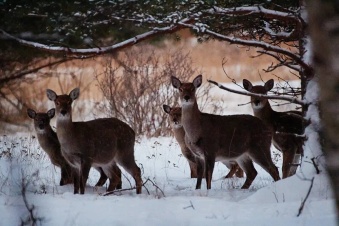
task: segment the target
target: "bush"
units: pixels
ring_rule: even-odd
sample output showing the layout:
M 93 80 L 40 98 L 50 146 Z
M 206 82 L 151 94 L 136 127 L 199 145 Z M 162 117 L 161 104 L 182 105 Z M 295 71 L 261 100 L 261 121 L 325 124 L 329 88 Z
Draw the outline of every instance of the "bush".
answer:
M 171 134 L 166 113 L 163 112 L 162 105 L 167 104 L 171 106 L 179 105 L 178 93 L 175 91 L 170 83 L 170 76 L 173 75 L 184 81 L 189 81 L 190 77 L 199 74 L 198 69 L 192 66 L 192 61 L 189 53 L 184 53 L 178 50 L 173 52 L 159 53 L 152 46 L 144 45 L 138 48 L 134 47 L 118 55 L 107 58 L 104 64 L 104 69 L 102 74 L 95 73 L 99 88 L 102 91 L 105 101 L 98 103 L 97 107 L 101 113 L 105 113 L 109 117 L 116 117 L 129 124 L 135 131 L 137 135 L 156 136 L 163 136 Z M 207 83 L 205 83 L 205 87 L 198 90 L 198 96 L 204 96 L 199 104 L 201 110 L 206 109 L 210 100 L 208 93 Z M 212 112 L 220 111 L 220 109 L 214 105 Z

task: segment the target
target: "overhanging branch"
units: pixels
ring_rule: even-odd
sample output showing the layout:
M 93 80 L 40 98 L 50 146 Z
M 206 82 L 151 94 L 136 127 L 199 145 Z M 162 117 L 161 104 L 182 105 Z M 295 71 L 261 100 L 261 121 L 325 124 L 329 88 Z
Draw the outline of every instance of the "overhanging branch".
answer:
M 248 6 L 242 7 L 226 8 L 216 7 L 216 6 L 210 9 L 205 11 L 206 12 L 211 14 L 226 15 L 242 15 L 240 16 L 257 14 L 264 17 L 264 18 L 271 19 L 277 19 L 285 21 L 291 21 L 300 22 L 300 20 L 297 16 L 292 13 L 285 12 L 267 9 L 259 5 L 257 6 Z
M 212 80 L 206 80 L 210 83 L 217 86 L 221 89 L 234 93 L 242 95 L 250 96 L 254 97 L 258 97 L 262 98 L 279 100 L 283 100 L 287 101 L 291 103 L 298 104 L 302 106 L 306 105 L 307 103 L 296 98 L 287 97 L 270 95 L 266 95 L 253 93 L 242 91 L 236 90 L 226 87 L 219 83 Z
M 17 42 L 23 45 L 39 49 L 46 51 L 55 52 L 65 52 L 69 54 L 78 55 L 78 56 L 94 54 L 99 55 L 104 54 L 115 51 L 118 51 L 122 49 L 136 44 L 140 42 L 157 36 L 163 34 L 168 34 L 173 33 L 181 29 L 186 28 L 179 24 L 176 24 L 161 28 L 155 28 L 152 30 L 136 36 L 119 43 L 109 46 L 103 47 L 89 48 L 83 49 L 71 48 L 59 46 L 51 46 L 43 44 L 20 39 L 11 35 L 4 31 L 5 30 L 0 29 L 0 33 L 1 33 L 8 38 Z M 191 23 L 193 20 L 193 18 L 187 18 L 182 20 L 182 23 Z
M 296 54 L 292 52 L 277 46 L 271 45 L 267 43 L 262 42 L 255 40 L 245 40 L 228 36 L 226 36 L 208 29 L 204 28 L 200 29 L 200 27 L 196 25 L 191 24 L 187 24 L 179 23 L 182 25 L 192 29 L 197 30 L 202 33 L 208 34 L 220 40 L 226 41 L 230 43 L 231 44 L 237 44 L 241 45 L 254 47 L 261 48 L 267 51 L 278 53 L 282 54 L 292 59 L 297 63 L 303 68 L 306 70 L 311 70 L 313 73 L 313 71 L 312 67 L 302 60 L 299 55 Z

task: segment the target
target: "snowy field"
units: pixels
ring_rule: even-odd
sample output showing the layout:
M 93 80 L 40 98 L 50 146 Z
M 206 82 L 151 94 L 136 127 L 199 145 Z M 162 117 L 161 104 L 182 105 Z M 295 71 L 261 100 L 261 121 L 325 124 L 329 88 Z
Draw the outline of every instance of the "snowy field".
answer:
M 309 167 L 300 168 L 295 176 L 276 182 L 257 165 L 258 175 L 249 190 L 241 190 L 244 179 L 237 178 L 223 179 L 229 170 L 222 164 L 217 163 L 213 174 L 212 189 L 207 191 L 205 180 L 201 190 L 195 190 L 196 179 L 190 179 L 189 165 L 180 152 L 180 148 L 173 137 L 139 138 L 136 143 L 135 155 L 137 163 L 140 167 L 145 184 L 141 195 L 136 195 L 135 190 L 131 189 L 134 185 L 133 179 L 123 171 L 123 190 L 104 197 L 106 187 L 95 188 L 94 186 L 100 175 L 92 169 L 87 185 L 85 195 L 73 195 L 73 185 L 59 186 L 60 174 L 59 168 L 53 166 L 48 158 L 39 146 L 33 133 L 18 133 L 9 135 L 0 135 L 0 226 L 20 225 L 29 216 L 29 212 L 25 205 L 23 197 L 27 200 L 30 209 L 34 206 L 33 215 L 40 220 L 37 225 L 65 226 L 82 225 L 192 225 L 258 225 L 277 226 L 281 225 L 330 226 L 338 225 L 331 189 L 325 173 L 313 174 Z M 218 90 L 214 90 L 216 97 L 224 98 L 227 103 L 225 107 L 225 114 L 245 113 L 252 113 L 249 105 L 238 107 L 236 103 L 244 103 L 248 102 L 249 97 L 233 96 L 225 91 L 217 94 Z M 313 187 L 300 216 L 297 216 L 300 207 L 310 187 L 312 177 L 314 177 Z M 272 156 L 281 173 L 281 158 L 278 152 L 272 148 Z M 312 150 L 311 144 L 305 147 Z

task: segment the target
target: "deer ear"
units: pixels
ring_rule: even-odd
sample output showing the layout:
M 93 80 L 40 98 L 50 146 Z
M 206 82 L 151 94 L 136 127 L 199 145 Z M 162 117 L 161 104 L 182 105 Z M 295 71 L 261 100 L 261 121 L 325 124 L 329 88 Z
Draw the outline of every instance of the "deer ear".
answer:
M 55 115 L 55 108 L 50 109 L 47 113 L 47 114 L 50 119 L 54 117 Z
M 264 86 L 266 90 L 266 91 L 270 91 L 274 86 L 274 81 L 275 80 L 271 79 L 267 81 Z
M 250 92 L 251 92 L 251 91 L 253 87 L 252 83 L 248 80 L 247 79 L 243 79 L 243 85 L 244 89 Z
M 195 87 L 196 88 L 200 87 L 202 83 L 202 75 L 198 75 L 193 81 L 193 84 Z
M 171 76 L 171 82 L 173 86 L 174 87 L 178 89 L 179 89 L 181 85 L 181 81 L 177 78 L 175 76 Z
M 69 94 L 69 96 L 70 96 L 72 100 L 74 100 L 78 98 L 80 93 L 80 89 L 78 88 L 76 88 L 72 90 Z
M 57 95 L 53 90 L 47 89 L 46 91 L 48 99 L 52 101 L 54 101 L 57 97 Z
M 36 117 L 36 112 L 35 111 L 31 109 L 27 109 L 27 113 L 30 118 L 33 119 Z
M 167 105 L 163 105 L 163 108 L 166 113 L 169 114 L 171 110 L 171 107 Z

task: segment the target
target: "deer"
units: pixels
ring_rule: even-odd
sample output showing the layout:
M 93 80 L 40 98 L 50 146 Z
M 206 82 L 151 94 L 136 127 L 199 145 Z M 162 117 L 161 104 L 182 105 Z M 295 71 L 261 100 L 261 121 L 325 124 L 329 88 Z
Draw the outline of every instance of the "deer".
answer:
M 84 194 L 86 182 L 88 178 L 90 167 L 100 167 L 107 176 L 110 182 L 107 191 L 113 191 L 121 180 L 117 174 L 116 171 L 119 165 L 125 169 L 135 180 L 137 194 L 141 194 L 142 190 L 142 185 L 141 172 L 135 161 L 134 153 L 135 137 L 135 132 L 128 124 L 116 118 L 101 118 L 88 121 L 73 121 L 72 116 L 72 103 L 80 96 L 80 88 L 75 88 L 68 94 L 57 95 L 53 90 L 47 89 L 46 93 L 49 100 L 54 101 L 56 108 L 56 133 L 61 146 L 62 154 L 74 170 L 74 194 L 78 194 L 80 189 L 80 194 Z
M 191 174 L 191 178 L 197 178 L 198 166 L 199 170 L 204 168 L 204 164 L 200 159 L 195 156 L 193 152 L 189 149 L 185 143 L 185 132 L 182 125 L 181 120 L 181 107 L 171 107 L 168 105 L 163 105 L 164 112 L 168 114 L 169 116 L 170 125 L 175 138 L 177 141 L 181 149 L 181 151 L 183 155 L 188 161 L 190 169 Z M 242 178 L 243 176 L 243 172 L 239 167 L 237 164 L 233 164 L 229 163 L 225 166 L 229 169 L 230 169 L 229 173 L 224 177 L 227 178 L 232 178 L 232 177 L 235 173 L 237 177 Z
M 61 171 L 61 178 L 59 184 L 61 186 L 73 183 L 73 174 L 71 166 L 67 163 L 66 159 L 62 156 L 60 144 L 56 133 L 52 128 L 50 124 L 50 120 L 55 116 L 55 108 L 49 110 L 45 113 L 41 112 L 37 112 L 32 109 L 28 108 L 27 113 L 30 118 L 34 120 L 34 129 L 35 129 L 38 141 L 41 147 L 47 154 L 52 164 L 58 167 L 60 167 Z M 103 186 L 108 178 L 104 173 L 101 168 L 96 168 L 100 174 L 100 178 L 95 186 Z M 117 189 L 121 188 L 121 182 L 117 185 Z M 120 173 L 120 179 L 121 177 L 121 171 Z
M 185 131 L 185 143 L 194 154 L 204 162 L 206 184 L 207 189 L 211 189 L 212 175 L 216 160 L 224 163 L 237 163 L 242 170 L 246 173 L 246 180 L 240 189 L 248 189 L 256 177 L 257 172 L 253 164 L 253 160 L 255 162 L 271 175 L 275 182 L 280 180 L 279 171 L 272 161 L 270 149 L 272 134 L 266 125 L 258 118 L 251 115 L 223 115 L 225 116 L 204 113 L 199 110 L 196 97 L 196 90 L 202 85 L 202 75 L 198 75 L 190 82 L 182 83 L 176 76 L 171 76 L 171 82 L 173 87 L 179 90 L 179 97 L 182 109 L 182 115 L 181 122 Z M 201 189 L 202 176 L 202 172 L 200 171 L 197 178 L 196 189 Z
M 251 105 L 254 115 L 264 121 L 273 133 L 272 142 L 275 148 L 276 148 L 283 154 L 282 173 L 282 178 L 286 178 L 295 174 L 302 154 L 303 154 L 303 144 L 304 138 L 298 135 L 303 135 L 303 128 L 304 120 L 300 111 L 294 111 L 278 112 L 273 110 L 267 98 L 257 97 L 251 96 Z M 264 85 L 254 85 L 248 80 L 243 78 L 243 85 L 244 89 L 252 93 L 266 95 L 274 86 L 274 80 L 272 79 L 268 80 Z

